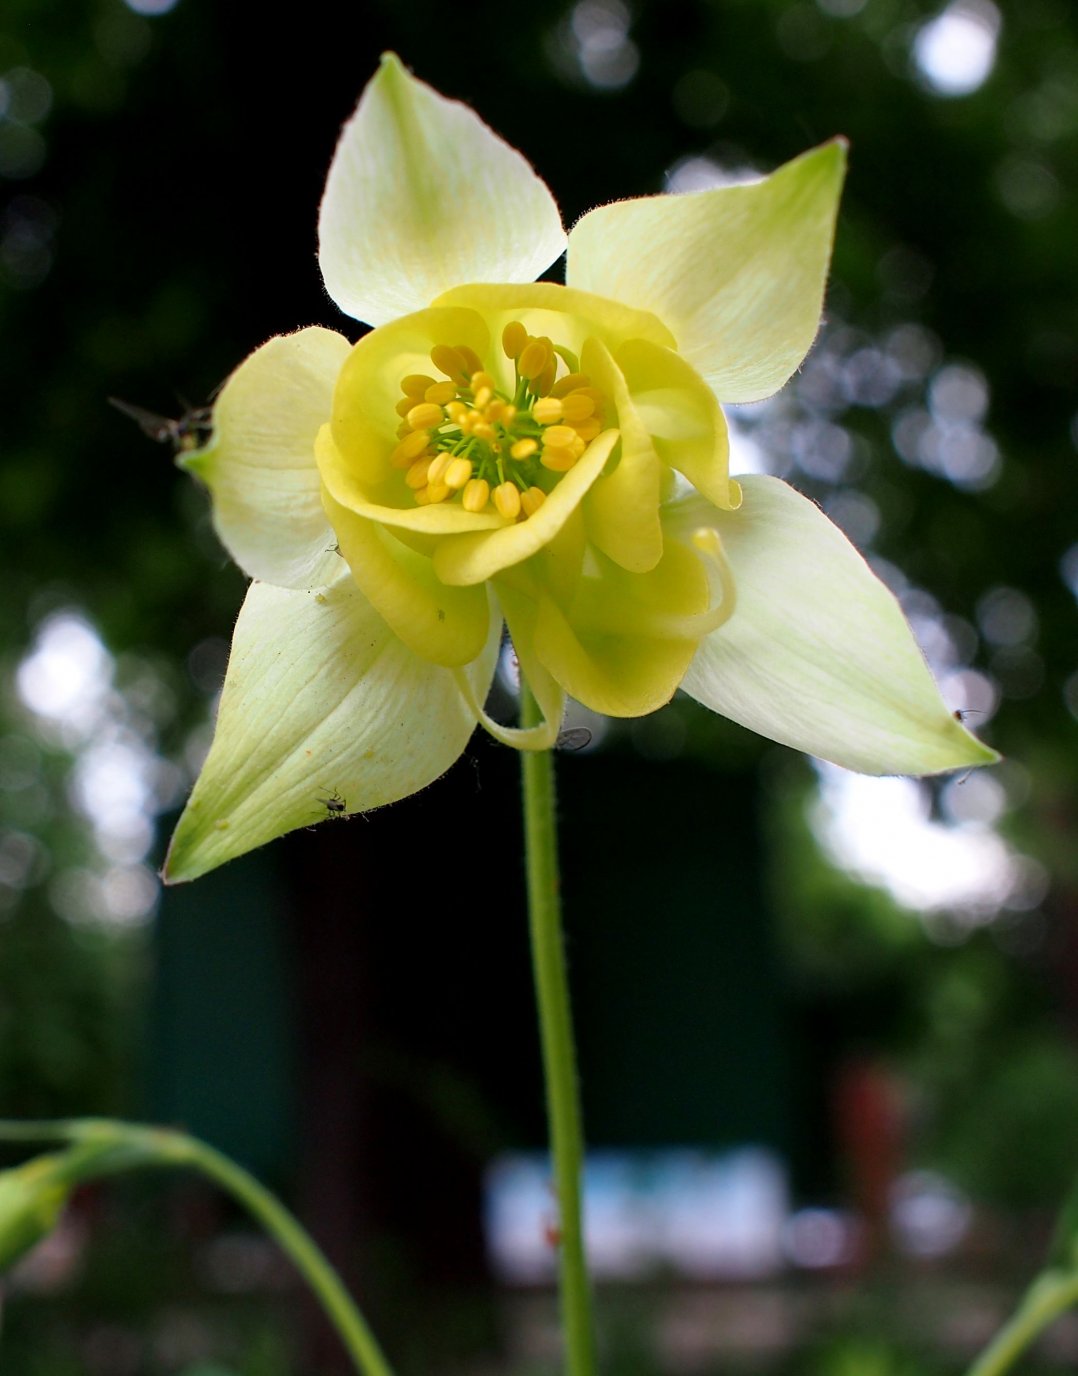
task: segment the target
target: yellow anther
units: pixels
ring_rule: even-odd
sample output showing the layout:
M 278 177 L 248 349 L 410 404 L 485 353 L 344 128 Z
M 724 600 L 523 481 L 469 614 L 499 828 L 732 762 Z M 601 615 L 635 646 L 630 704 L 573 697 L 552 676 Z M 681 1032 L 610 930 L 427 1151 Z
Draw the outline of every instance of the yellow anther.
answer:
M 563 416 L 563 405 L 559 399 L 549 396 L 543 396 L 532 406 L 532 412 L 536 420 L 542 425 L 552 425 L 561 420 Z
M 411 430 L 406 437 L 395 447 L 390 456 L 390 462 L 393 467 L 403 469 L 409 467 L 413 461 L 421 455 L 426 448 L 430 438 L 429 433 L 426 429 Z
M 582 373 L 572 372 L 557 380 L 552 389 L 552 395 L 559 397 L 564 397 L 577 388 L 589 386 L 590 378 Z
M 519 375 L 530 381 L 538 377 L 548 365 L 551 350 L 544 340 L 531 339 L 524 348 L 517 361 Z
M 548 471 L 559 475 L 570 471 L 604 427 L 604 410 L 612 404 L 579 368 L 579 357 L 546 336 L 531 336 L 521 320 L 512 320 L 502 329 L 503 353 L 513 360 L 523 405 L 515 406 L 501 397 L 494 375 L 484 369 L 478 353 L 468 345 L 434 344 L 430 358 L 442 376 L 437 379 L 418 373 L 401 378 L 402 399 L 395 406 L 403 421 L 397 432 L 398 444 L 390 451 L 390 464 L 403 471 L 418 505 L 443 502 L 460 494 L 462 508 L 476 514 L 493 506 L 506 522 L 533 516 L 546 501 L 548 481 L 521 491 L 522 475 L 537 458 Z M 476 475 L 504 465 L 511 476 L 498 484 Z M 559 381 L 558 368 L 570 369 Z
M 553 472 L 566 472 L 574 466 L 579 456 L 570 449 L 556 446 L 544 445 L 540 458 L 542 465 Z
M 509 481 L 495 488 L 493 492 L 493 499 L 496 509 L 502 517 L 508 520 L 515 520 L 521 511 L 521 493 L 517 486 Z
M 462 344 L 458 344 L 455 348 L 465 365 L 469 377 L 477 371 L 482 370 L 482 362 L 478 355 L 469 346 Z
M 452 461 L 445 472 L 443 480 L 447 486 L 454 490 L 461 490 L 473 478 L 473 466 L 471 461 L 465 457 L 459 456 Z
M 435 379 L 426 375 L 413 374 L 403 377 L 400 384 L 402 391 L 406 396 L 417 397 L 422 397 L 427 389 L 435 383 Z
M 546 495 L 540 487 L 532 486 L 521 495 L 521 506 L 526 516 L 532 516 L 542 505 L 546 499 Z
M 427 387 L 423 395 L 423 401 L 440 406 L 444 406 L 453 401 L 457 394 L 457 385 L 451 381 L 433 383 Z
M 463 489 L 461 503 L 464 509 L 474 513 L 481 512 L 487 505 L 490 493 L 489 483 L 485 480 L 480 478 L 472 478 Z
M 427 485 L 431 460 L 430 456 L 424 456 L 414 462 L 405 475 L 406 484 L 415 491 Z
M 582 390 L 566 396 L 562 405 L 563 416 L 568 424 L 576 424 L 591 417 L 596 412 L 596 401 Z
M 502 347 L 506 356 L 511 359 L 518 359 L 528 342 L 527 332 L 520 321 L 511 321 L 504 327 L 502 335 Z
M 432 485 L 440 485 L 444 483 L 444 477 L 450 465 L 453 461 L 453 456 L 443 451 L 435 456 L 432 460 L 428 472 L 428 483 Z
M 546 396 L 552 389 L 556 376 L 557 361 L 553 358 L 533 382 L 533 389 L 539 396 Z
M 414 430 L 435 428 L 441 424 L 445 418 L 442 407 L 428 402 L 423 402 L 413 407 L 407 414 L 408 423 Z
M 432 348 L 430 356 L 433 363 L 438 369 L 456 382 L 466 384 L 472 370 L 468 369 L 463 358 L 458 350 L 447 345 L 439 344 Z
M 574 429 L 565 425 L 555 425 L 546 430 L 544 437 L 544 445 L 549 447 L 575 449 L 580 443 L 580 452 L 583 453 L 583 446 L 579 441 L 579 437 Z

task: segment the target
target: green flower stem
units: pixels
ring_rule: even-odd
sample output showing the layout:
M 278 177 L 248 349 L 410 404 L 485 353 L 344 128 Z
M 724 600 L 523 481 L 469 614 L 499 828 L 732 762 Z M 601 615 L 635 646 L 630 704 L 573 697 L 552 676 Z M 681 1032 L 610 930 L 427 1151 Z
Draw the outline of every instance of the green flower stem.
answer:
M 210 1146 L 179 1132 L 104 1120 L 73 1120 L 65 1122 L 0 1123 L 0 1140 L 66 1141 L 71 1144 L 71 1183 L 141 1167 L 188 1167 L 207 1176 L 244 1206 L 281 1247 L 317 1297 L 361 1376 L 393 1376 L 392 1369 L 360 1312 L 329 1261 L 291 1213 L 247 1171 Z
M 1078 1272 L 1052 1269 L 1039 1276 L 1029 1288 L 1015 1313 L 969 1369 L 968 1376 L 1001 1376 L 1044 1329 L 1078 1300 Z
M 553 757 L 550 751 L 521 751 L 528 903 L 534 976 L 539 1017 L 555 1188 L 559 1209 L 559 1282 L 569 1376 L 592 1376 L 596 1368 L 594 1326 L 584 1244 L 582 1211 L 583 1137 L 560 909 Z M 523 679 L 521 683 L 521 723 L 525 728 L 539 725 L 543 715 Z

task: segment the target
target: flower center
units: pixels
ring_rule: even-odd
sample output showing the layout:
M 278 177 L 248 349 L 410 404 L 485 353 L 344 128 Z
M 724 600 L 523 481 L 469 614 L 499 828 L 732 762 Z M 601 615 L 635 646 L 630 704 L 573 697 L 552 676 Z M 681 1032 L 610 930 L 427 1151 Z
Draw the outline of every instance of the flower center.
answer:
M 604 396 L 580 370 L 574 354 L 547 338 L 530 336 L 519 321 L 511 321 L 502 332 L 502 348 L 515 367 L 512 395 L 502 390 L 469 346 L 435 345 L 430 360 L 447 381 L 416 373 L 403 377 L 397 410 L 402 420 L 390 463 L 400 469 L 419 506 L 458 498 L 466 511 L 481 512 L 491 503 L 506 520 L 524 520 L 536 512 L 562 475 L 573 467 L 603 428 Z

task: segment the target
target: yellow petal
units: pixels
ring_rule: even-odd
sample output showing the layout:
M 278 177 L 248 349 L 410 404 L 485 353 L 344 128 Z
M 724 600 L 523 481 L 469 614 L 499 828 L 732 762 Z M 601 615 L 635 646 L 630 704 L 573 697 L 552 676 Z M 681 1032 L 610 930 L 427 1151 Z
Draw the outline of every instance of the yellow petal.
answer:
M 645 572 L 655 567 L 662 555 L 663 540 L 659 514 L 661 487 L 661 464 L 649 435 L 633 403 L 625 377 L 612 358 L 610 351 L 599 339 L 587 339 L 582 351 L 582 367 L 615 407 L 621 438 L 620 449 L 613 466 L 594 483 L 584 504 L 588 535 L 599 549 L 624 568 L 634 572 Z
M 475 534 L 463 534 L 438 541 L 433 560 L 435 571 L 444 583 L 456 585 L 479 584 L 504 569 L 528 559 L 552 540 L 572 514 L 602 469 L 619 436 L 615 429 L 603 433 L 590 445 L 584 455 L 557 484 L 536 512 L 524 520 L 501 524 L 501 529 Z
M 624 303 L 552 283 L 539 282 L 529 286 L 473 285 L 461 286 L 445 292 L 432 303 L 439 308 L 467 308 L 482 315 L 496 339 L 512 321 L 520 321 L 530 335 L 547 338 L 578 355 L 586 338 L 596 337 L 612 349 L 627 339 L 639 338 L 672 348 L 675 342 L 667 326 L 653 314 Z
M 658 709 L 671 699 L 696 651 L 697 639 L 676 637 L 665 632 L 666 618 L 695 618 L 707 608 L 708 596 L 707 576 L 699 560 L 679 544 L 671 541 L 661 563 L 648 574 L 631 574 L 599 556 L 599 576 L 581 578 L 571 603 L 559 605 L 550 591 L 537 582 L 528 588 L 510 579 L 498 579 L 497 590 L 515 645 L 518 634 L 526 638 L 533 656 L 568 693 L 593 710 L 617 717 L 639 716 Z
M 315 454 L 323 486 L 338 504 L 358 515 L 399 531 L 403 539 L 407 533 L 426 538 L 451 534 L 456 535 L 500 528 L 504 523 L 503 518 L 490 508 L 479 512 L 469 511 L 457 502 L 425 506 L 388 506 L 369 499 L 369 486 L 363 484 L 334 442 L 330 428 L 325 426 L 315 441 Z M 414 502 L 415 496 L 399 469 L 397 475 L 400 491 L 395 488 L 384 494 L 394 500 Z
M 671 699 L 695 653 L 696 641 L 653 640 L 630 635 L 610 636 L 579 633 L 551 599 L 543 599 L 538 605 L 534 641 L 534 654 L 553 677 L 578 701 L 598 712 L 617 717 L 637 717 L 659 709 Z M 515 633 L 508 604 L 505 609 L 511 632 Z
M 740 504 L 740 486 L 730 479 L 728 469 L 729 445 L 726 421 L 714 394 L 687 362 L 673 351 L 640 339 L 626 342 L 616 353 L 616 362 L 623 375 L 637 415 L 662 461 L 683 474 L 714 506 L 730 509 Z
M 399 542 L 389 530 L 339 505 L 328 492 L 324 494 L 325 509 L 337 536 L 341 551 L 358 586 L 401 640 L 416 654 L 434 663 L 451 666 L 472 662 L 485 644 L 489 628 L 489 602 L 485 587 L 448 587 L 437 578 L 430 559 Z
M 533 642 L 536 605 L 534 599 L 517 595 L 514 604 L 516 611 L 512 646 L 521 674 L 539 705 L 544 720 L 538 727 L 510 729 L 491 721 L 485 712 L 480 717 L 482 725 L 498 740 L 517 749 L 549 749 L 555 744 L 565 712 L 566 693 L 536 657 Z M 512 587 L 505 587 L 506 597 L 514 599 Z

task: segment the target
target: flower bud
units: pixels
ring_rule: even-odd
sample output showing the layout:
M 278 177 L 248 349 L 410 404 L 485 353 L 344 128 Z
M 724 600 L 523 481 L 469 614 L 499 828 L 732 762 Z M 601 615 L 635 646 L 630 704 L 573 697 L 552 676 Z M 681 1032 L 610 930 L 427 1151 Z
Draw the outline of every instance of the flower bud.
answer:
M 68 1197 L 70 1186 L 65 1157 L 60 1155 L 46 1155 L 34 1159 L 18 1167 L 0 1172 L 0 1270 L 6 1269 L 54 1229 Z

